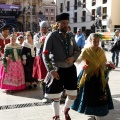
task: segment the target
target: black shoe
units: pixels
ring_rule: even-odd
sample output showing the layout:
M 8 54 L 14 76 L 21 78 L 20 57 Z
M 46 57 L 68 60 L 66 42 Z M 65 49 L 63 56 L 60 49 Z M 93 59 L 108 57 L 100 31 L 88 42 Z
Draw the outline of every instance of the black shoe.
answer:
M 36 88 L 37 88 L 37 84 L 34 84 L 33 87 Z
M 32 86 L 30 85 L 29 84 L 28 89 L 32 89 Z
M 12 90 L 8 91 L 11 93 L 9 94 L 14 94 L 14 91 Z

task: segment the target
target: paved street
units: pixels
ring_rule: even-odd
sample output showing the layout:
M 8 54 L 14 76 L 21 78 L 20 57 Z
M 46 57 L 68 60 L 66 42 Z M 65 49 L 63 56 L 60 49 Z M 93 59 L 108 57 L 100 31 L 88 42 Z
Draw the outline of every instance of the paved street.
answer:
M 0 90 L 0 120 L 52 120 L 53 113 L 51 107 L 52 106 L 48 103 L 49 104 L 43 104 L 41 103 L 42 95 L 42 91 L 40 87 L 38 89 L 30 90 L 31 91 L 26 90 L 14 93 L 14 95 L 12 95 L 4 93 L 4 91 Z M 109 82 L 110 87 L 114 103 L 114 105 L 115 109 L 111 111 L 110 112 L 107 116 L 102 119 L 103 120 L 120 120 L 120 65 L 119 63 L 119 67 L 110 73 L 110 77 Z M 80 114 L 76 112 L 71 110 L 70 113 L 72 120 L 94 120 L 89 116 L 87 116 L 83 114 Z M 106 52 L 106 53 L 108 60 L 111 60 L 111 54 L 110 52 Z M 65 120 L 63 118 L 63 114 L 61 111 L 61 120 Z M 63 104 L 61 104 L 61 109 L 62 111 Z M 80 68 L 80 65 L 77 65 L 77 68 Z M 79 72 L 79 69 L 78 70 Z

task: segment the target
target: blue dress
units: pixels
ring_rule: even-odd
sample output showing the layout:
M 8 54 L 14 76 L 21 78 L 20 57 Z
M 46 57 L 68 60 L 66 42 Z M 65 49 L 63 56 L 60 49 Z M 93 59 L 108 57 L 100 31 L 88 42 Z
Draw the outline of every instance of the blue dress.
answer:
M 90 79 L 86 81 L 84 85 L 78 90 L 78 94 L 76 99 L 73 103 L 71 107 L 71 109 L 72 109 L 79 112 L 79 113 L 83 113 L 89 115 L 102 116 L 106 116 L 109 112 L 110 109 L 114 109 L 113 103 L 109 87 L 109 86 L 107 83 L 104 93 L 102 90 L 101 92 L 100 86 L 101 82 L 100 77 L 100 73 L 97 77 L 97 75 L 93 75 Z M 78 84 L 80 81 L 80 77 L 81 79 L 83 72 L 84 74 L 84 70 L 81 70 L 78 76 Z

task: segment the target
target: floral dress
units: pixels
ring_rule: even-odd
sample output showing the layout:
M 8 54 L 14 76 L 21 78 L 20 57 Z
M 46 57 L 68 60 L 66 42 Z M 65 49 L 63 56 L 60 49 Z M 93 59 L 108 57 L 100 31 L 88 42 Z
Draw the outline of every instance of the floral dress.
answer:
M 10 45 L 12 44 L 10 43 L 5 46 L 5 50 L 3 62 L 4 63 L 1 68 L 0 71 L 0 87 L 1 89 L 12 90 L 21 90 L 25 88 L 25 81 L 24 74 L 24 70 L 21 59 L 21 46 L 18 44 L 17 44 L 14 46 Z M 9 56 L 10 58 L 11 59 L 7 61 L 6 58 L 7 57 Z

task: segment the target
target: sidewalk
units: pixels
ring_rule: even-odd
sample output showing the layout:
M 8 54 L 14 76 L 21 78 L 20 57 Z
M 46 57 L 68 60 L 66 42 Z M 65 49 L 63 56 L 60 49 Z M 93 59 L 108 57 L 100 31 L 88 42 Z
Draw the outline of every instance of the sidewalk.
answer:
M 48 103 L 49 104 L 42 104 L 42 100 L 41 102 L 42 96 L 42 91 L 40 87 L 39 88 L 32 90 L 28 91 L 28 90 L 17 92 L 12 95 L 4 93 L 1 89 L 0 92 L 0 120 L 52 120 L 53 113 L 51 107 L 52 106 Z M 120 67 L 118 68 L 117 68 L 113 71 L 110 74 L 110 78 L 109 83 L 111 91 L 112 97 L 113 97 L 114 105 L 115 109 L 111 111 L 110 112 L 106 117 L 102 118 L 102 120 L 120 120 Z M 80 114 L 72 110 L 70 110 L 70 115 L 72 120 L 93 120 L 91 117 L 83 114 Z M 111 60 L 111 54 L 112 53 L 106 52 L 108 60 Z M 62 112 L 61 115 L 61 120 L 65 120 L 62 118 L 64 117 Z M 61 104 L 61 109 L 62 111 L 63 104 Z M 78 66 L 79 68 L 79 65 Z

